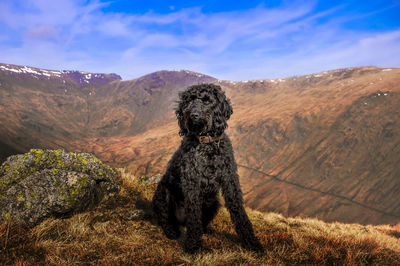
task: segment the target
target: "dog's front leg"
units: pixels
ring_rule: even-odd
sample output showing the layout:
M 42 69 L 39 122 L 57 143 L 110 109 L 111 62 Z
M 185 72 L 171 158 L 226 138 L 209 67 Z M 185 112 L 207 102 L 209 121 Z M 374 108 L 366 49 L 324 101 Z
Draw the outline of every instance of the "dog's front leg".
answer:
M 230 214 L 232 222 L 234 223 L 235 229 L 242 242 L 246 248 L 258 252 L 263 252 L 263 248 L 256 236 L 255 236 L 252 225 L 246 213 L 243 205 L 243 201 L 242 192 L 240 188 L 239 179 L 236 171 L 231 171 L 223 178 L 222 183 L 222 190 L 225 201 L 226 206 Z
M 153 205 L 153 211 L 158 223 L 162 228 L 165 235 L 170 239 L 175 239 L 179 238 L 180 234 L 179 226 L 177 222 L 176 223 L 176 218 L 172 216 L 171 203 L 171 197 L 168 192 L 166 186 L 163 182 L 160 182 L 154 195 L 152 203 Z
M 182 182 L 184 197 L 184 205 L 186 217 L 186 237 L 184 243 L 184 248 L 185 252 L 193 254 L 197 252 L 201 248 L 202 244 L 202 223 L 201 204 L 202 200 L 200 197 L 200 189 L 199 180 L 193 177 L 183 178 Z

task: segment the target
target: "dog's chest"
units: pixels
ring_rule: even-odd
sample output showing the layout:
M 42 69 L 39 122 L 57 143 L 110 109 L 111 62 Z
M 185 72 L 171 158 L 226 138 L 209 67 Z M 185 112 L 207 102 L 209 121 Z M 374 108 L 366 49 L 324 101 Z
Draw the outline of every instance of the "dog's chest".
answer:
M 215 193 L 219 191 L 220 185 L 220 179 L 222 174 L 222 170 L 224 166 L 224 159 L 220 152 L 216 152 L 215 148 L 211 145 L 199 145 L 195 151 L 193 157 L 196 161 L 197 170 L 200 180 L 200 184 L 202 192 L 207 193 Z

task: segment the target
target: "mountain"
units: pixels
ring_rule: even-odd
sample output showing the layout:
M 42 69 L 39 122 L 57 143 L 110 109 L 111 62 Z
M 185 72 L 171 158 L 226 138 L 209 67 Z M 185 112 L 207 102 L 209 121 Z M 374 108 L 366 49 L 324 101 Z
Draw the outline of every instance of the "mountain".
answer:
M 0 64 L 0 134 L 1 138 L 0 147 L 0 156 L 3 158 L 11 153 L 18 152 L 24 152 L 31 147 L 48 147 L 67 146 L 70 141 L 75 138 L 83 138 L 87 136 L 86 132 L 89 128 L 88 124 L 91 99 L 91 95 L 95 92 L 94 88 L 100 88 L 122 78 L 115 74 L 97 74 L 75 71 L 58 71 L 46 70 L 30 67 L 5 64 Z
M 216 79 L 198 73 L 187 71 L 162 71 L 150 74 L 134 80 L 124 81 L 117 74 L 98 74 L 75 71 L 56 71 L 5 64 L 0 64 L 0 137 L 0 155 L 2 159 L 11 154 L 19 152 L 24 152 L 33 147 L 53 148 L 62 147 L 68 148 L 73 140 L 84 144 L 86 138 L 121 137 L 132 136 L 145 131 L 154 125 L 162 124 L 166 119 L 173 120 L 173 114 L 167 110 L 172 109 L 174 96 L 172 92 L 184 87 L 199 83 L 216 81 Z
M 400 206 L 397 202 L 400 192 L 400 68 L 361 67 L 340 69 L 296 77 L 235 82 L 218 80 L 208 76 L 188 71 L 159 71 L 128 82 L 114 76 L 104 83 L 98 85 L 65 78 L 65 83 L 57 81 L 60 77 L 40 76 L 36 78 L 28 71 L 23 72 L 21 66 L 1 65 L 0 70 L 0 130 L 2 154 L 25 151 L 29 148 L 54 148 L 63 147 L 70 150 L 92 152 L 111 165 L 125 168 L 136 176 L 162 174 L 167 162 L 179 144 L 178 128 L 173 111 L 178 91 L 190 85 L 205 82 L 212 82 L 221 85 L 231 99 L 234 111 L 227 132 L 232 140 L 246 203 L 250 207 L 264 211 L 276 211 L 288 216 L 306 216 L 317 217 L 326 221 L 358 222 L 366 224 L 397 223 L 400 219 Z M 42 70 L 31 68 L 38 73 Z M 60 70 L 62 76 L 68 74 Z

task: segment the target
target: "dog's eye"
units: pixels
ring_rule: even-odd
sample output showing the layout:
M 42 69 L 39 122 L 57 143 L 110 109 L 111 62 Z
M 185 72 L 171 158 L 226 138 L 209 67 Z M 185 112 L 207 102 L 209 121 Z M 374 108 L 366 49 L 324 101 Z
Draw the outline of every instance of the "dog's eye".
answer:
M 202 99 L 203 102 L 206 103 L 210 103 L 211 100 L 210 97 L 206 96 L 205 95 Z

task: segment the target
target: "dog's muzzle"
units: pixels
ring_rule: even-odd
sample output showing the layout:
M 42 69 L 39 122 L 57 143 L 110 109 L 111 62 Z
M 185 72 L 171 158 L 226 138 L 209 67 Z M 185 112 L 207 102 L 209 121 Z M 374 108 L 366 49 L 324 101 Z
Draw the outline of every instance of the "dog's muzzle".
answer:
M 185 111 L 184 114 L 185 125 L 188 130 L 189 131 L 195 133 L 200 133 L 206 131 L 208 127 L 210 120 L 209 116 L 199 107 L 195 104 L 193 105 L 192 105 L 190 109 Z
M 187 129 L 191 132 L 199 133 L 205 130 L 206 127 L 208 123 L 207 118 L 199 114 L 190 114 L 187 119 L 186 121 L 186 125 Z

